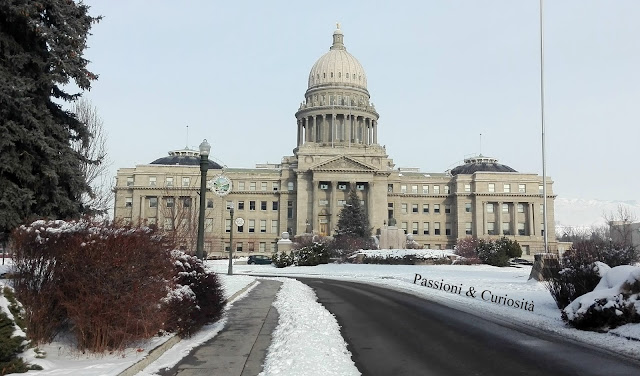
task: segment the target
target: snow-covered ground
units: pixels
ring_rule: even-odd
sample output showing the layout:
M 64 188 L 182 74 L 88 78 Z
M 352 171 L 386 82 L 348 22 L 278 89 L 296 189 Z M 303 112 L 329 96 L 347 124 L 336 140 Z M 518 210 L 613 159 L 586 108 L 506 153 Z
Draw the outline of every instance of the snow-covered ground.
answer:
M 615 329 L 607 333 L 584 332 L 571 328 L 562 321 L 559 310 L 550 294 L 541 283 L 528 279 L 532 266 L 499 268 L 486 265 L 425 265 L 421 266 L 401 265 L 341 264 L 328 264 L 311 267 L 290 267 L 279 269 L 269 265 L 234 265 L 234 273 L 239 274 L 293 276 L 311 276 L 347 280 L 378 285 L 419 296 L 480 315 L 499 317 L 553 332 L 581 341 L 640 359 L 640 324 L 630 324 Z M 430 287 L 421 285 L 424 280 L 430 280 L 441 285 L 449 285 L 449 290 Z M 507 305 L 508 299 L 513 299 L 527 308 L 517 308 Z M 475 297 L 470 297 L 466 293 L 471 287 L 475 292 Z M 211 267 L 218 271 L 222 271 L 219 265 L 213 263 Z M 461 293 L 452 292 L 454 287 L 460 287 Z M 416 280 L 416 274 L 423 278 Z M 631 340 L 624 337 L 636 338 Z
M 225 260 L 208 262 L 209 267 L 219 272 L 227 288 L 227 296 L 252 282 L 256 276 L 276 276 L 285 282 L 274 303 L 280 315 L 280 320 L 267 356 L 262 376 L 275 375 L 286 376 L 299 375 L 301 369 L 308 370 L 311 363 L 318 375 L 330 375 L 333 368 L 346 375 L 358 374 L 351 360 L 334 318 L 318 303 L 312 290 L 299 282 L 281 277 L 306 276 L 339 279 L 378 285 L 419 296 L 480 315 L 497 317 L 540 328 L 640 359 L 640 341 L 626 339 L 625 337 L 640 339 L 640 324 L 625 325 L 608 333 L 583 332 L 570 328 L 561 320 L 559 311 L 550 295 L 541 283 L 527 280 L 532 267 L 500 268 L 483 265 L 444 265 L 422 266 L 398 265 L 332 264 L 311 267 L 290 267 L 278 269 L 270 265 L 234 265 L 234 276 L 226 276 L 227 264 Z M 124 353 L 96 357 L 75 353 L 59 342 L 44 347 L 48 357 L 44 359 L 31 360 L 45 367 L 45 371 L 36 371 L 44 375 L 116 375 L 143 357 L 152 348 L 164 339 L 159 339 L 128 350 Z M 159 369 L 172 366 L 194 347 L 214 336 L 224 327 L 225 319 L 207 327 L 197 336 L 180 342 L 138 375 L 154 375 Z M 287 354 L 305 352 L 304 363 L 287 363 Z M 316 343 L 313 348 L 301 344 Z M 467 296 L 471 288 L 476 293 Z

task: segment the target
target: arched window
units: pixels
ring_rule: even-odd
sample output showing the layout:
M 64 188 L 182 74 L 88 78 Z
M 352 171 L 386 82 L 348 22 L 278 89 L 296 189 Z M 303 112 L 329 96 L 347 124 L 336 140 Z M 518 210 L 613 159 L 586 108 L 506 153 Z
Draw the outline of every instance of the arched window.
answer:
M 349 73 L 346 73 L 346 77 L 348 80 L 349 76 Z

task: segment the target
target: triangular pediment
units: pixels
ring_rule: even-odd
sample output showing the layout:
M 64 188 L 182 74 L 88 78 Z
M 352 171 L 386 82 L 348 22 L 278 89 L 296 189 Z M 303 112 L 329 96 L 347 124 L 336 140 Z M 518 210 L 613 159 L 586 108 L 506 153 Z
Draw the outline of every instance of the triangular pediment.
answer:
M 376 168 L 365 163 L 359 161 L 347 156 L 339 156 L 326 161 L 324 161 L 310 168 L 310 170 L 315 171 L 370 171 L 372 172 L 377 170 Z

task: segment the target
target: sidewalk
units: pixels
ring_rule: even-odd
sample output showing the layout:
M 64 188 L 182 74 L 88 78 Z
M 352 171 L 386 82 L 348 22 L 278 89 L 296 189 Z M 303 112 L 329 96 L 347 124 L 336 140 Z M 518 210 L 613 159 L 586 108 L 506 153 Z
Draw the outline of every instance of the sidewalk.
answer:
M 164 376 L 256 376 L 261 372 L 268 348 L 271 342 L 271 334 L 277 325 L 278 321 L 278 314 L 272 303 L 282 283 L 268 280 L 260 280 L 260 284 L 251 291 L 246 297 L 235 303 L 226 313 L 227 322 L 223 330 L 213 338 L 200 346 L 171 369 L 159 373 Z

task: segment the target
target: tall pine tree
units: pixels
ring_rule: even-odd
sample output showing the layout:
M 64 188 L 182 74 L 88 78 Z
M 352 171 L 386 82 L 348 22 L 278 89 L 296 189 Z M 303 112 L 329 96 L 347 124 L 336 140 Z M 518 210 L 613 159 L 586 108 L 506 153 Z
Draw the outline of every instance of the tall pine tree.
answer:
M 348 236 L 358 238 L 369 238 L 371 235 L 371 229 L 369 226 L 369 221 L 362 205 L 356 191 L 352 189 L 349 194 L 346 204 L 340 212 L 337 225 L 336 234 L 337 237 L 344 236 Z
M 91 190 L 81 173 L 81 164 L 89 161 L 71 147 L 71 141 L 90 142 L 90 135 L 86 127 L 70 112 L 63 109 L 60 103 L 75 101 L 81 94 L 67 92 L 63 85 L 74 84 L 81 90 L 88 90 L 92 81 L 98 77 L 87 69 L 88 61 L 83 56 L 90 27 L 100 19 L 88 14 L 89 6 L 69 0 L 2 0 L 0 7 L 0 239 L 21 222 L 32 217 L 69 218 L 82 214 L 84 210 L 78 198 Z

